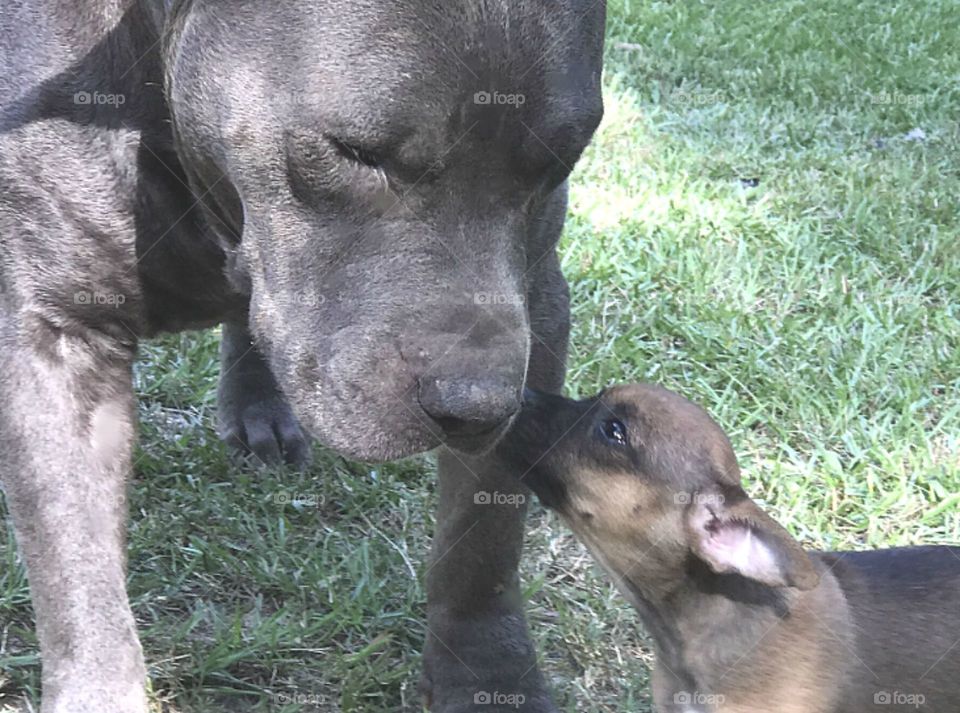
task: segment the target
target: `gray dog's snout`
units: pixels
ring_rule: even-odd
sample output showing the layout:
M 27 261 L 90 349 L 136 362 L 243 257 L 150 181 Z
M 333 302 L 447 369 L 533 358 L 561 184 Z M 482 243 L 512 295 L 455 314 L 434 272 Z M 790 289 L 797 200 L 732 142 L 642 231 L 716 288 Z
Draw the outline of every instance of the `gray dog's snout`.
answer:
M 448 438 L 468 438 L 486 435 L 505 423 L 520 408 L 520 388 L 505 381 L 485 378 L 475 378 L 423 377 L 419 384 L 419 402 L 424 411 L 441 427 Z

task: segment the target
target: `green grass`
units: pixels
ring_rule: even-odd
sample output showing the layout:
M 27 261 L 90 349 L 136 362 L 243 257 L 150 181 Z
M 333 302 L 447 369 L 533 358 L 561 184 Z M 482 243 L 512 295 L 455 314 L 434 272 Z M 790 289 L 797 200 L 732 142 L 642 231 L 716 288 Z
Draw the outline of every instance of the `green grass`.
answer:
M 960 541 L 960 53 L 954 2 L 894 3 L 872 0 L 784 0 L 780 2 L 619 2 L 611 4 L 604 125 L 576 172 L 562 259 L 575 302 L 569 391 L 583 395 L 615 381 L 651 380 L 681 391 L 706 406 L 731 434 L 750 492 L 810 547 L 845 548 Z M 416 685 L 424 615 L 424 568 L 435 502 L 433 465 L 429 456 L 372 470 L 321 451 L 310 473 L 243 474 L 230 467 L 212 431 L 216 367 L 214 334 L 171 338 L 144 346 L 137 372 L 143 430 L 131 503 L 130 590 L 148 658 L 155 696 L 173 711 L 244 710 L 294 711 L 272 694 L 305 693 L 313 703 L 302 710 L 417 711 Z M 632 612 L 556 518 L 534 507 L 523 575 L 543 666 L 565 711 L 650 711 L 647 677 L 651 648 Z M 36 701 L 40 675 L 26 586 L 9 530 L 0 543 L 0 708 L 25 695 Z M 283 502 L 294 493 L 310 498 L 306 507 Z

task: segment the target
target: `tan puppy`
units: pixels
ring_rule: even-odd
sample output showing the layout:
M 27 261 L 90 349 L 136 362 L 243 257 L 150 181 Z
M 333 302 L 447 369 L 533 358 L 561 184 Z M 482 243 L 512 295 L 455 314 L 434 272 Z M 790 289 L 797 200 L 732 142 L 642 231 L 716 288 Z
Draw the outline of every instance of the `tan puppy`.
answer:
M 742 490 L 738 464 L 727 436 L 705 411 L 680 396 L 654 385 L 618 386 L 583 402 L 527 391 L 523 410 L 501 449 L 522 466 L 523 479 L 546 506 L 556 510 L 582 540 L 636 608 L 655 641 L 659 659 L 652 677 L 655 704 L 659 713 L 889 713 L 893 711 L 960 712 L 960 547 L 927 547 L 839 553 L 807 552 Z

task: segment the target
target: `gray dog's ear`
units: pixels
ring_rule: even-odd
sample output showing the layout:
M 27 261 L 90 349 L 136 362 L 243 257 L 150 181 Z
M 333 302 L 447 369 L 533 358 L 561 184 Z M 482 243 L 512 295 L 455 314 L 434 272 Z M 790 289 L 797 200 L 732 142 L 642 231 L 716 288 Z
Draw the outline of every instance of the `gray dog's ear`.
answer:
M 777 587 L 789 586 L 804 590 L 813 589 L 819 582 L 819 576 L 810 558 L 795 539 L 743 492 L 738 489 L 732 498 L 717 494 L 697 494 L 686 512 L 686 526 L 692 552 L 717 573 L 735 573 L 764 584 Z

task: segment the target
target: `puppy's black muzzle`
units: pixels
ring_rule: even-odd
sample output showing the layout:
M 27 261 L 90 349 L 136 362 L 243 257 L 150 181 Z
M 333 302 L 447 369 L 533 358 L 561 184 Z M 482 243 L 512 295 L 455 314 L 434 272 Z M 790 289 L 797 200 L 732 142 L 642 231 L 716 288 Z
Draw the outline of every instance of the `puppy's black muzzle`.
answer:
M 567 490 L 561 465 L 565 458 L 567 440 L 576 435 L 581 403 L 553 394 L 524 388 L 522 407 L 511 428 L 501 442 L 500 451 L 510 462 L 518 478 L 535 493 L 543 505 L 552 509 L 562 509 L 567 500 Z

